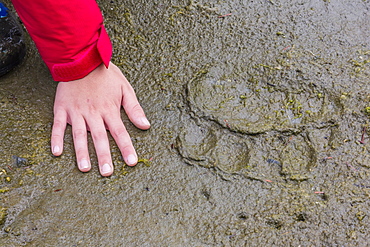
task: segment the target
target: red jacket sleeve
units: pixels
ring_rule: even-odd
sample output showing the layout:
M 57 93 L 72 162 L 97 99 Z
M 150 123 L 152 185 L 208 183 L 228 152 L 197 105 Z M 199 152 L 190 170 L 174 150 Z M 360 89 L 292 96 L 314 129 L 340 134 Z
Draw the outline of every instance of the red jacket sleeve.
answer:
M 103 18 L 99 8 L 95 0 L 12 0 L 13 4 L 30 35 L 34 41 L 44 61 L 48 67 L 55 81 L 69 81 L 83 78 L 103 62 L 107 68 L 112 54 L 112 46 L 108 35 L 103 25 Z

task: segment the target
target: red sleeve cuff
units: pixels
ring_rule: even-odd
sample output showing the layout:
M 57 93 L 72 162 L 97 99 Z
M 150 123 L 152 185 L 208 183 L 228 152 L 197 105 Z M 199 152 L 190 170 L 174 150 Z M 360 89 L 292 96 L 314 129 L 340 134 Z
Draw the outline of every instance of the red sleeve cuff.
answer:
M 77 57 L 73 62 L 54 64 L 50 63 L 46 63 L 55 81 L 70 81 L 80 79 L 86 76 L 96 68 L 102 63 L 108 68 L 109 64 L 112 54 L 112 45 L 108 35 L 103 25 L 100 30 L 99 37 L 96 42 L 91 45 L 80 52 Z

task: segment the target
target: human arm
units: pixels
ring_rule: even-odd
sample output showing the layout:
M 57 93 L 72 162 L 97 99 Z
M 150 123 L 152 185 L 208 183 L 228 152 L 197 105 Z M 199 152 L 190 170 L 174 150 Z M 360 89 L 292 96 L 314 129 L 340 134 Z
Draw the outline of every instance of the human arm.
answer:
M 63 151 L 63 138 L 66 125 L 71 123 L 77 162 L 79 169 L 84 172 L 90 170 L 91 166 L 87 146 L 87 130 L 91 132 L 97 154 L 101 174 L 106 177 L 112 174 L 113 168 L 107 134 L 105 128 L 109 129 L 123 155 L 125 162 L 129 165 L 135 165 L 137 161 L 137 156 L 128 134 L 120 118 L 120 109 L 122 105 L 131 121 L 138 127 L 147 130 L 150 126 L 132 88 L 119 69 L 110 62 L 112 51 L 111 43 L 103 25 L 103 20 L 99 8 L 94 0 L 85 0 L 71 1 L 37 0 L 29 1 L 13 0 L 13 4 L 35 43 L 42 57 L 49 69 L 54 79 L 59 82 L 57 89 L 54 106 L 54 121 L 51 140 L 52 153 L 57 156 L 61 155 Z

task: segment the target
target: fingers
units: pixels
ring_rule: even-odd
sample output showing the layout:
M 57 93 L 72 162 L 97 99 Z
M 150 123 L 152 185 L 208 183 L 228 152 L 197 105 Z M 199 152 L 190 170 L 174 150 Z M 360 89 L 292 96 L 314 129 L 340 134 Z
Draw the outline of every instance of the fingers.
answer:
M 107 127 L 117 144 L 127 165 L 132 166 L 136 165 L 138 160 L 137 156 L 129 135 L 118 113 L 110 115 L 110 117 L 105 120 L 105 125 L 102 117 L 92 117 L 93 120 L 85 119 L 81 116 L 76 117 L 76 116 L 70 118 L 70 123 L 72 126 L 73 139 L 77 162 L 79 170 L 83 172 L 88 172 L 91 168 L 91 164 L 88 150 L 87 133 L 87 129 L 90 130 L 93 140 L 98 160 L 101 176 L 110 176 L 113 172 L 113 166 L 110 151 L 109 141 L 107 136 L 106 129 Z M 52 151 L 54 155 L 61 155 L 63 146 L 63 138 L 67 122 L 67 114 L 63 111 L 55 114 L 51 141 Z
M 137 155 L 134 148 L 129 135 L 122 121 L 119 116 L 118 114 L 116 117 L 112 117 L 106 120 L 106 125 L 115 141 L 121 152 L 126 164 L 130 166 L 132 166 L 136 165 L 138 160 Z
M 65 130 L 67 123 L 67 115 L 65 111 L 59 110 L 61 111 L 56 111 L 54 115 L 54 119 L 52 128 L 51 141 L 51 150 L 54 156 L 59 156 L 62 154 L 63 150 L 63 142 Z
M 98 157 L 99 169 L 102 176 L 108 176 L 112 175 L 113 171 L 113 169 L 112 158 L 111 158 L 109 142 L 106 130 L 104 123 L 102 119 L 98 117 L 94 117 L 92 121 L 87 120 L 90 131 L 94 144 L 97 156 Z
M 110 131 L 120 149 L 126 163 L 132 166 L 136 164 L 138 159 L 129 135 L 120 117 L 120 109 L 122 105 L 129 118 L 135 126 L 141 129 L 150 129 L 150 124 L 145 116 L 144 112 L 137 99 L 133 89 L 118 67 L 112 64 L 107 69 L 102 65 L 98 67 L 85 77 L 75 81 L 59 83 L 57 88 L 54 107 L 54 111 L 55 115 L 52 133 L 51 148 L 54 155 L 61 155 L 63 147 L 63 137 L 67 123 L 72 125 L 73 140 L 75 149 L 78 167 L 81 171 L 85 172 L 91 169 L 90 159 L 88 151 L 87 132 L 90 131 L 94 144 L 98 160 L 101 176 L 110 176 L 113 172 L 113 167 L 108 138 L 106 128 Z
M 76 158 L 79 170 L 83 172 L 87 172 L 91 169 L 91 165 L 89 156 L 87 140 L 87 131 L 85 121 L 82 117 L 80 117 L 72 119 L 72 129 L 73 139 L 76 156 Z
M 146 117 L 144 112 L 138 101 L 134 91 L 130 84 L 127 84 L 127 87 L 123 90 L 125 90 L 124 94 L 122 101 L 122 105 L 127 115 L 132 123 L 137 127 L 141 129 L 146 130 L 150 128 L 150 124 Z

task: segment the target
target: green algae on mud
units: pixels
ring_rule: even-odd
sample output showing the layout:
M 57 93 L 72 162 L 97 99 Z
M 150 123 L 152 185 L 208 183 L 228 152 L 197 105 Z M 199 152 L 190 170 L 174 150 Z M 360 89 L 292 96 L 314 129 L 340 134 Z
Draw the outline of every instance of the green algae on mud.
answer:
M 60 159 L 50 156 L 48 143 L 51 120 L 53 87 L 45 69 L 34 51 L 19 72 L 2 80 L 1 98 L 8 100 L 0 107 L 2 122 L 1 168 L 7 171 L 0 188 L 9 187 L 9 191 L 2 193 L 1 207 L 9 208 L 0 241 L 4 245 L 94 246 L 105 244 L 135 246 L 147 245 L 164 246 L 253 246 L 344 245 L 363 246 L 368 242 L 369 208 L 368 196 L 370 159 L 368 130 L 365 134 L 365 144 L 360 143 L 363 128 L 370 121 L 365 109 L 370 105 L 369 90 L 369 55 L 368 2 L 344 3 L 320 0 L 307 2 L 287 1 L 220 2 L 194 1 L 128 1 L 100 1 L 107 27 L 115 47 L 113 60 L 120 65 L 132 84 L 152 124 L 151 131 L 141 132 L 132 127 L 127 118 L 123 118 L 140 157 L 154 157 L 151 166 L 128 167 L 124 165 L 117 147 L 112 144 L 115 173 L 111 178 L 101 178 L 95 165 L 90 173 L 82 174 L 76 169 L 70 129 L 67 129 L 65 153 Z M 14 155 L 30 159 L 33 167 L 8 169 Z M 91 148 L 94 165 L 97 160 Z M 12 177 L 10 183 L 5 180 L 6 176 Z M 15 105 L 13 95 L 19 100 Z
M 0 208 L 0 226 L 1 226 L 5 223 L 7 215 L 7 208 Z

